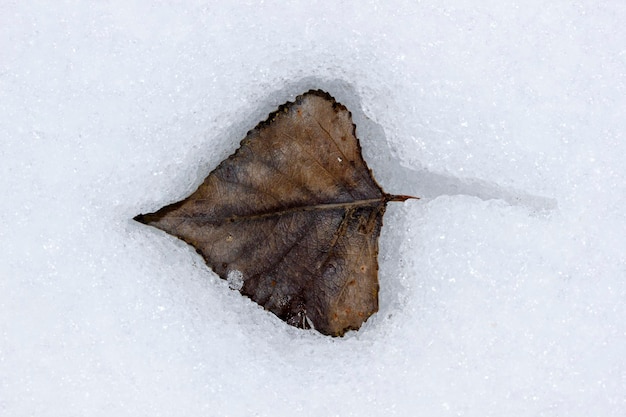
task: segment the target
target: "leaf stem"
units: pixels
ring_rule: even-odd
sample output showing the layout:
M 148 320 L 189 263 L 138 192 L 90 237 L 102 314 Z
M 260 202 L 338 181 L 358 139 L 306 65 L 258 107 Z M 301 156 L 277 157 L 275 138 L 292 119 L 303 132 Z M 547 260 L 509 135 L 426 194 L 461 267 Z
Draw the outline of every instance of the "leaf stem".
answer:
M 388 202 L 403 202 L 409 199 L 414 199 L 418 200 L 421 198 L 419 197 L 404 195 L 396 195 L 386 194 L 385 197 L 385 201 Z

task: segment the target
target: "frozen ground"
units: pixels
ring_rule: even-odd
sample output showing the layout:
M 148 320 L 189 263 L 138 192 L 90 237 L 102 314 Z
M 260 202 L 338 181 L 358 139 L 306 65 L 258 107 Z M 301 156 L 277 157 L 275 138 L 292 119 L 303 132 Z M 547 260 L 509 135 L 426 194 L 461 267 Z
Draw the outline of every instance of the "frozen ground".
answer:
M 0 3 L 0 415 L 5 416 L 391 416 L 626 416 L 626 37 L 626 6 L 620 1 L 544 2 L 309 2 L 286 7 L 282 2 L 245 3 L 144 2 L 5 2 Z M 281 103 L 312 87 L 324 88 L 353 110 L 367 161 L 387 192 L 421 194 L 425 199 L 390 206 L 380 242 L 381 310 L 358 332 L 338 340 L 292 329 L 236 293 L 210 272 L 196 254 L 181 242 L 130 220 L 134 215 L 161 207 L 190 193 L 218 162 L 233 151 L 245 133 Z

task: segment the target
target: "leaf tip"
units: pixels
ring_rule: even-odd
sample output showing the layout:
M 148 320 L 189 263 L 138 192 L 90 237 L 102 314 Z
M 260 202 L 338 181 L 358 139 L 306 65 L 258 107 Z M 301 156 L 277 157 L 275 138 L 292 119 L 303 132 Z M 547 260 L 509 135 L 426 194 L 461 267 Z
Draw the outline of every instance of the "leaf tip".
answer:
M 151 220 L 149 215 L 141 214 L 139 214 L 133 218 L 133 220 L 143 224 L 149 224 Z

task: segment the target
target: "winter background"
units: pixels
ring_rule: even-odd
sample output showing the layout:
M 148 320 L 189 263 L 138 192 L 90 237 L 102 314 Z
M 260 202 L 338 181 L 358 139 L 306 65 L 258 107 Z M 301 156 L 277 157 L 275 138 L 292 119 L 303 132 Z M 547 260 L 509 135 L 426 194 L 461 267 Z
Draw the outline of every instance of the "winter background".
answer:
M 499 1 L 347 2 L 156 2 L 144 1 L 1 2 L 0 18 L 0 416 L 625 416 L 626 406 L 626 4 L 618 1 L 503 2 Z M 186 197 L 219 162 L 234 151 L 245 134 L 277 107 L 310 88 L 324 88 L 352 111 L 367 162 L 386 192 L 423 196 L 422 200 L 390 205 L 380 241 L 380 310 L 358 331 L 338 340 L 290 327 L 234 291 L 208 269 L 195 251 L 176 239 L 130 220 L 138 215 Z

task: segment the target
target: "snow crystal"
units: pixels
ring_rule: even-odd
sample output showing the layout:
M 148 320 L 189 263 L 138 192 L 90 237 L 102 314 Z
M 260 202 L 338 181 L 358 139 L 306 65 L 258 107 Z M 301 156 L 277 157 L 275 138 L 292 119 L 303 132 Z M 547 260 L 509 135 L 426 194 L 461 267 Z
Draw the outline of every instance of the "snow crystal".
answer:
M 227 279 L 228 285 L 230 289 L 240 291 L 243 286 L 244 281 L 242 272 L 237 270 L 230 270 L 227 275 Z

